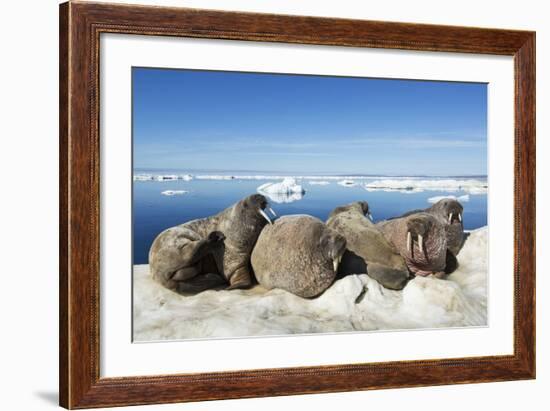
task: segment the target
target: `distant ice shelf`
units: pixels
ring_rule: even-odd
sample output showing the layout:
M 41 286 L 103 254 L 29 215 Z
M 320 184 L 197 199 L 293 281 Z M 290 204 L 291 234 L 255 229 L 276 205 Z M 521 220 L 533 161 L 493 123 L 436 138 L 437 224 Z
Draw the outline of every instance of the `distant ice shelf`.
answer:
M 190 174 L 177 175 L 177 174 L 162 175 L 146 174 L 137 174 L 133 176 L 133 181 L 179 181 L 177 180 L 189 181 L 193 179 L 193 176 Z
M 486 181 L 471 179 L 410 179 L 383 179 L 364 184 L 366 191 L 404 191 L 421 192 L 425 190 L 432 191 L 450 191 L 448 192 L 464 191 L 469 194 L 487 194 L 487 185 Z

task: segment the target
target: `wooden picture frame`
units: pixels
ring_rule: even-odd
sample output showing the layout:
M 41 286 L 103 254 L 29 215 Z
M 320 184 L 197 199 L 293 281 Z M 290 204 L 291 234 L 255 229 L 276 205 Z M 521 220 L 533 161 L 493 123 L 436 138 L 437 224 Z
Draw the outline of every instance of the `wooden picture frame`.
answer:
M 194 9 L 68 2 L 60 5 L 60 330 L 60 405 L 67 408 L 83 408 L 331 392 L 528 379 L 535 378 L 535 32 L 308 17 L 198 10 Z M 324 366 L 117 378 L 100 378 L 99 299 L 100 189 L 99 182 L 99 55 L 101 33 L 123 33 L 127 34 L 259 41 L 446 52 L 476 53 L 513 56 L 515 78 L 514 283 L 514 355 Z

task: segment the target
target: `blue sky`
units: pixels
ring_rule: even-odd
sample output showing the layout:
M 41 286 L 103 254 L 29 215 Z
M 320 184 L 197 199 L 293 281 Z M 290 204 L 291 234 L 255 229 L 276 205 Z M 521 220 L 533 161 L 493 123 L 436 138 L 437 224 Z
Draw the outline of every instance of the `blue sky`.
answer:
M 193 171 L 244 171 L 302 173 L 416 175 L 486 175 L 487 145 L 487 84 L 334 77 L 133 68 L 133 120 L 134 168 L 179 169 Z

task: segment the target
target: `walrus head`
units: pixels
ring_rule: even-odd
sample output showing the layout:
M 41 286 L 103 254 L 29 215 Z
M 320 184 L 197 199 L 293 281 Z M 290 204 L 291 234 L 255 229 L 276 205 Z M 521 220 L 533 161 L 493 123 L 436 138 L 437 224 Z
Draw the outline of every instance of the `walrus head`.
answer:
M 439 272 L 444 266 L 447 244 L 446 233 L 445 226 L 432 215 L 428 213 L 418 213 L 406 218 L 406 253 L 404 256 L 407 264 L 416 275 L 427 275 L 434 272 Z
M 268 202 L 265 196 L 258 194 L 254 194 L 247 197 L 243 200 L 242 204 L 245 209 L 252 210 L 253 212 L 257 212 L 257 215 L 266 220 L 269 224 L 273 224 L 272 219 L 268 215 L 265 210 L 267 210 L 271 213 L 273 217 L 277 217 L 277 214 L 273 211 Z
M 430 209 L 430 211 L 442 216 L 449 225 L 458 224 L 462 224 L 463 206 L 456 200 L 449 198 L 444 198 L 433 205 Z
M 415 216 L 408 219 L 406 223 L 407 227 L 407 250 L 410 254 L 414 253 L 413 247 L 417 246 L 420 253 L 424 254 L 424 240 L 430 229 L 432 225 L 432 221 L 424 216 Z
M 344 212 L 351 210 L 357 210 L 367 217 L 372 221 L 372 216 L 368 202 L 364 201 L 357 201 L 352 203 L 342 206 L 337 207 L 330 213 L 329 218 L 333 217 L 338 214 Z
M 342 257 L 346 249 L 346 239 L 342 236 L 331 229 L 326 229 L 322 234 L 319 240 L 319 242 L 322 252 L 325 257 L 333 262 L 333 268 L 335 273 L 339 272 L 338 271 L 338 267 L 342 259 Z

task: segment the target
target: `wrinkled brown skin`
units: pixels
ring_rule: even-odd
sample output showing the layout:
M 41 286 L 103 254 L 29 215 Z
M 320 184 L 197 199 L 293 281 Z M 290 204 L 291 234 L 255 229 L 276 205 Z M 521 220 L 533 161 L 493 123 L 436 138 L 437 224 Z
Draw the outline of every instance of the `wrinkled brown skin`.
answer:
M 256 194 L 244 199 L 216 215 L 206 218 L 194 220 L 168 229 L 159 234 L 152 244 L 149 254 L 150 271 L 154 279 L 169 289 L 184 294 L 200 292 L 206 289 L 229 285 L 228 289 L 249 287 L 252 283 L 253 277 L 250 271 L 250 255 L 260 232 L 267 222 L 258 212 L 259 208 L 265 208 L 267 202 L 264 196 Z
M 364 202 L 355 202 L 344 206 L 338 207 L 331 213 L 326 225 L 342 235 L 346 240 L 346 251 L 343 256 L 339 269 L 338 276 L 366 273 L 385 287 L 394 290 L 402 290 L 409 278 L 409 271 L 404 259 L 388 241 L 381 232 L 365 215 L 368 211 L 368 204 Z
M 409 216 L 383 221 L 376 225 L 382 232 L 388 241 L 392 244 L 405 260 L 409 269 L 413 274 L 421 276 L 427 276 L 432 274 L 440 278 L 445 277 L 448 256 L 447 249 L 447 242 L 445 225 L 430 213 L 418 212 Z M 418 245 L 418 233 L 423 234 L 424 240 L 424 251 L 420 252 Z M 409 230 L 412 234 L 412 244 L 411 251 L 407 250 L 407 233 Z
M 332 284 L 336 276 L 333 266 L 333 259 L 339 257 L 345 250 L 345 239 L 316 218 L 304 215 L 283 216 L 276 220 L 274 224 L 266 226 L 262 231 L 252 253 L 251 262 L 256 278 L 261 285 L 268 289 L 278 288 L 283 289 L 303 298 L 311 298 L 320 295 Z
M 452 252 L 454 256 L 457 256 L 464 243 L 464 228 L 458 217 L 458 213 L 463 214 L 463 206 L 457 200 L 446 198 L 439 201 L 429 208 L 422 210 L 415 210 L 409 212 L 400 217 L 409 216 L 421 212 L 429 213 L 436 217 L 440 222 L 446 226 L 447 238 L 447 243 L 448 249 Z M 452 222 L 449 224 L 448 218 L 449 213 L 453 213 Z

